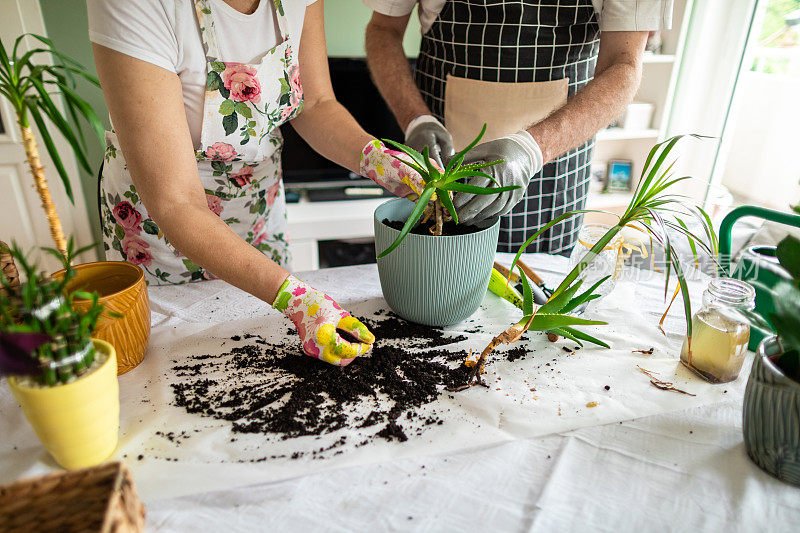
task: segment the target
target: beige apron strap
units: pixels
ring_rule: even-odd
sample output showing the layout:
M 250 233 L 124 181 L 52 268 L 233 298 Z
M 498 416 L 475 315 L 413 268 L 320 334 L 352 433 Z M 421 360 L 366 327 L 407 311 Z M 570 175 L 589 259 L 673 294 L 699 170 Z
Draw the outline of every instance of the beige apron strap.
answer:
M 491 82 L 460 78 L 448 74 L 445 92 L 445 125 L 453 137 L 455 150 L 463 149 L 479 132 L 483 124 L 487 123 L 487 131 L 482 141 L 493 140 L 528 127 L 541 120 L 566 103 L 568 91 L 568 79 L 540 82 L 513 83 Z

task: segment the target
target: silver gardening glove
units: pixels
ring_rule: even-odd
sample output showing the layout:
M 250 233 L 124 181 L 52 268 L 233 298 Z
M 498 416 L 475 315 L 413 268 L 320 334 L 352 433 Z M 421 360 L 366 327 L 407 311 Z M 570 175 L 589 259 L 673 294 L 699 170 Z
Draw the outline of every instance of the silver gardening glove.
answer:
M 426 145 L 429 149 L 429 156 L 442 168 L 446 167 L 442 160 L 446 160 L 454 154 L 453 141 L 451 135 L 441 123 L 434 117 L 430 115 L 422 115 L 411 121 L 406 129 L 405 136 L 405 144 L 421 152 Z
M 497 180 L 497 185 L 484 177 L 476 176 L 466 183 L 477 186 L 492 188 L 502 186 L 519 186 L 520 188 L 494 195 L 476 195 L 460 192 L 454 194 L 453 201 L 458 213 L 460 222 L 475 224 L 497 216 L 507 214 L 524 197 L 530 178 L 542 169 L 543 159 L 539 145 L 527 131 L 522 131 L 494 140 L 479 144 L 465 156 L 464 164 L 503 160 L 500 164 L 480 169 Z

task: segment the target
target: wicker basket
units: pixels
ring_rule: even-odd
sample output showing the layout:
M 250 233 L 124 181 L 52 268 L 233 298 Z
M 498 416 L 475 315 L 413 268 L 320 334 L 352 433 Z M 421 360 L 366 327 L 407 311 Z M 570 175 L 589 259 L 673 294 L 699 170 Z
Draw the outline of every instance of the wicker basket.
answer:
M 130 471 L 121 461 L 95 467 L 48 475 L 42 477 L 19 481 L 0 488 L 0 533 L 21 532 L 112 532 L 119 533 L 144 531 L 145 519 L 144 505 L 138 499 Z
M 8 250 L 9 250 L 8 246 L 4 242 L 0 241 L 0 271 L 9 281 L 11 286 L 19 283 L 19 275 L 16 266 L 12 257 Z M 0 291 L 4 290 L 0 287 Z

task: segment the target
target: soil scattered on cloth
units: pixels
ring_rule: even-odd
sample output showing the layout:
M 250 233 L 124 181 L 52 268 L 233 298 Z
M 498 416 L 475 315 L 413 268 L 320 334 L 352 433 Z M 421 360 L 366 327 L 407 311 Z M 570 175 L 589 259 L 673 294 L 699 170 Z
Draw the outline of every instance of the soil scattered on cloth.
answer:
M 484 229 L 476 226 L 461 224 L 457 224 L 453 221 L 446 221 L 442 227 L 442 236 L 454 236 L 470 234 L 478 232 Z M 414 234 L 431 236 L 430 228 L 433 222 L 429 221 L 424 223 L 419 223 L 412 228 L 410 233 Z M 381 222 L 391 228 L 401 231 L 406 221 L 392 221 L 386 218 Z
M 359 357 L 345 368 L 336 367 L 302 354 L 299 345 L 268 341 L 258 335 L 244 335 L 244 340 L 249 342 L 218 355 L 198 355 L 189 357 L 172 367 L 178 382 L 171 385 L 176 404 L 189 412 L 231 422 L 233 433 L 263 434 L 284 440 L 296 437 L 325 435 L 347 427 L 363 429 L 365 439 L 355 445 L 361 447 L 376 438 L 403 442 L 409 439 L 409 433 L 420 434 L 430 425 L 442 424 L 442 420 L 428 408 L 424 413 L 420 408 L 447 393 L 445 388 L 466 383 L 469 369 L 461 364 L 467 356 L 466 351 L 449 351 L 441 347 L 466 340 L 465 335 L 448 336 L 439 329 L 410 323 L 389 312 L 378 319 L 364 321 L 379 338 L 369 355 Z M 316 455 L 342 445 L 346 439 L 342 438 L 333 445 L 309 453 Z M 304 452 L 296 452 L 291 458 L 303 457 Z M 243 340 L 239 335 L 230 338 L 234 342 Z

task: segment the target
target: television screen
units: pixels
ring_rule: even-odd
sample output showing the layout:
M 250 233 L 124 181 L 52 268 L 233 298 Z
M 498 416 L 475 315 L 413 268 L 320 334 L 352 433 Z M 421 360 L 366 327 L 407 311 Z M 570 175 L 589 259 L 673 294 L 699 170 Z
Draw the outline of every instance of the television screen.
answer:
M 378 138 L 387 138 L 399 141 L 403 141 L 403 134 L 370 77 L 365 59 L 355 58 L 329 58 L 329 66 L 332 84 L 336 98 L 353 116 L 358 123 L 369 133 Z M 361 180 L 361 177 L 317 154 L 295 131 L 289 124 L 284 124 L 281 128 L 284 137 L 283 160 L 284 181 L 292 187 L 304 183 L 321 185 L 326 182 Z

